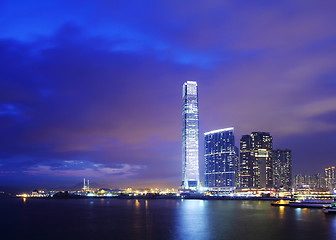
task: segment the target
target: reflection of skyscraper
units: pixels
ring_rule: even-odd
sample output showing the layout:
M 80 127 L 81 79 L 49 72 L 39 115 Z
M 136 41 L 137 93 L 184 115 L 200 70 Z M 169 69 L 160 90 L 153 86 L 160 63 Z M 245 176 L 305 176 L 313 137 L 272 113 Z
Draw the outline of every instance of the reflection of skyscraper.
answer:
M 235 147 L 234 140 L 233 128 L 226 128 L 205 133 L 205 156 L 204 154 L 205 162 L 205 185 L 209 190 L 216 191 L 223 191 L 232 192 L 236 186 L 237 162 L 237 148 Z
M 183 153 L 182 172 L 183 176 L 182 182 L 182 186 L 187 189 L 198 188 L 199 184 L 199 162 L 198 158 L 199 150 L 199 123 L 198 100 L 198 94 L 197 83 L 194 81 L 187 81 L 183 86 L 183 109 L 182 116 L 183 120 L 182 139 L 182 155 Z

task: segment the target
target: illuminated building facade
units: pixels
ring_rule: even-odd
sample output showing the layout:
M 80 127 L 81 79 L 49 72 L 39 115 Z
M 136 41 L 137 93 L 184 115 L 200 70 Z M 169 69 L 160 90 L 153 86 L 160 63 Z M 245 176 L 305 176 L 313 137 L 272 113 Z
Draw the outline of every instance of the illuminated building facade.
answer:
M 308 190 L 319 191 L 323 191 L 327 190 L 326 185 L 325 178 L 319 173 L 311 175 L 309 175 L 299 174 L 295 175 L 294 182 L 294 187 L 296 191 L 304 191 Z
M 243 135 L 240 141 L 240 159 L 239 180 L 239 188 L 243 189 L 246 188 L 252 188 L 253 184 L 252 185 L 253 167 L 253 159 L 251 156 L 251 136 L 249 135 Z
M 286 149 L 284 150 L 276 149 L 278 150 L 274 150 L 272 155 L 273 161 L 273 171 L 273 180 L 274 188 L 280 190 L 284 190 L 289 191 L 292 187 L 292 155 L 291 150 Z
M 252 132 L 251 135 L 243 135 L 240 142 L 240 188 L 267 189 L 273 188 L 272 158 L 272 154 L 273 142 L 272 136 L 267 132 Z
M 235 158 L 234 163 L 235 161 L 235 187 L 236 189 L 239 188 L 239 172 L 240 168 L 239 157 L 239 149 L 236 145 L 234 148 L 235 154 L 234 153 Z
M 260 188 L 273 188 L 272 160 L 272 156 L 273 140 L 271 135 L 267 132 L 252 132 L 251 137 L 251 141 L 252 155 L 254 160 L 253 163 L 253 187 Z
M 182 137 L 182 187 L 186 189 L 197 189 L 199 186 L 199 122 L 198 99 L 198 89 L 196 81 L 187 81 L 183 86 L 183 107 L 182 118 L 183 118 Z
M 225 128 L 227 129 L 222 129 L 208 132 L 204 133 L 205 141 L 205 152 L 204 156 L 205 162 L 205 187 L 209 190 L 214 191 L 218 191 L 233 192 L 236 186 L 237 182 L 236 173 L 237 175 L 237 166 L 238 158 L 237 154 L 238 152 L 234 142 L 234 128 Z
M 335 168 L 334 166 L 332 167 L 326 168 L 325 171 L 325 180 L 327 189 L 330 190 L 336 189 L 336 183 L 335 172 Z

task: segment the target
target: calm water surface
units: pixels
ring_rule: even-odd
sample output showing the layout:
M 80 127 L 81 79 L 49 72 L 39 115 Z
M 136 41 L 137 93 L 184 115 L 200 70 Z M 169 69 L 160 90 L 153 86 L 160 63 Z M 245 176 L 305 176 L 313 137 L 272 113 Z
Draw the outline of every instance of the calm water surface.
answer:
M 63 200 L 29 199 L 25 201 L 21 199 L 0 199 L 0 228 L 1 232 L 0 239 L 146 239 L 226 239 L 230 240 L 241 239 L 253 240 L 268 239 L 274 240 L 281 239 L 295 239 L 336 240 L 336 215 L 325 215 L 320 209 L 303 209 L 284 207 L 271 207 L 269 201 L 191 200 L 136 200 L 114 199 L 77 199 Z

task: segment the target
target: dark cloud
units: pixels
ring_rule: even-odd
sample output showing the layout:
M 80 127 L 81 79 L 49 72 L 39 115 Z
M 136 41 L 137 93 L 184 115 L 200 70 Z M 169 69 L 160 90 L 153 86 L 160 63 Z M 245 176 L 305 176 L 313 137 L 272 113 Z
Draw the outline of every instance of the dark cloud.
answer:
M 92 5 L 76 1 L 52 3 L 33 1 L 31 5 L 16 7 L 17 1 L 3 3 L 0 33 L 0 143 L 0 178 L 8 185 L 14 185 L 23 180 L 28 184 L 53 185 L 58 181 L 69 183 L 85 176 L 111 186 L 138 185 L 142 183 L 149 185 L 177 186 L 180 182 L 181 160 L 181 88 L 184 81 L 193 79 L 199 82 L 201 138 L 204 131 L 234 126 L 237 145 L 241 135 L 256 131 L 270 131 L 274 138 L 274 146 L 293 149 L 293 164 L 295 172 L 315 172 L 334 164 L 336 157 L 334 152 L 336 127 L 335 122 L 336 105 L 335 88 L 336 33 L 334 25 L 333 1 L 283 1 L 279 3 L 262 1 L 252 3 L 243 1 L 213 1 L 202 4 L 174 2 L 160 3 L 156 1 L 132 4 L 121 1 L 100 1 Z M 18 19 L 19 15 L 26 16 L 25 21 Z

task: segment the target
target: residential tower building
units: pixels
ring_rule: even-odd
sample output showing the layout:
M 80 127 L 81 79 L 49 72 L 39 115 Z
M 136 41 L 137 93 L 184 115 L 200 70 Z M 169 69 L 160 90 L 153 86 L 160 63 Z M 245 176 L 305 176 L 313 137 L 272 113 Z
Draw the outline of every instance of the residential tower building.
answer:
M 273 140 L 271 135 L 267 132 L 253 132 L 249 135 L 243 135 L 240 141 L 240 188 L 242 189 L 246 188 L 255 189 L 269 189 L 273 188 L 272 156 Z
M 336 181 L 335 168 L 334 166 L 332 167 L 326 168 L 325 171 L 325 180 L 327 189 L 330 190 L 336 189 Z
M 291 150 L 286 149 L 284 150 L 276 149 L 278 150 L 273 150 L 272 159 L 273 157 L 273 165 L 272 169 L 273 175 L 273 180 L 274 188 L 278 190 L 282 190 L 289 191 L 292 187 L 292 154 Z

